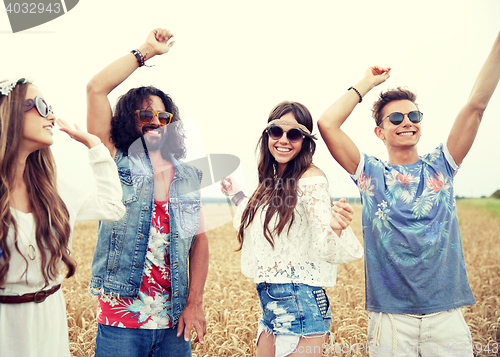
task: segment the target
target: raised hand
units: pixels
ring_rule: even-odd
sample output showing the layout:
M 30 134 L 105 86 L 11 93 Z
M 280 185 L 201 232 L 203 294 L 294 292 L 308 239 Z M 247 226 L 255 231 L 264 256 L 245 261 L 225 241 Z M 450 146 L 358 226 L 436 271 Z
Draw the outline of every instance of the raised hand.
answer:
M 365 72 L 365 78 L 370 80 L 372 83 L 372 87 L 377 86 L 382 83 L 386 81 L 390 76 L 390 72 L 391 68 L 389 67 L 383 67 L 375 65 L 368 68 Z
M 156 55 L 160 55 L 164 54 L 168 52 L 175 42 L 173 39 L 173 35 L 170 31 L 165 29 L 158 28 L 151 31 L 148 36 L 145 43 L 152 51 L 152 53 L 148 53 L 148 58 L 152 57 Z
M 96 136 L 85 131 L 81 129 L 75 124 L 70 123 L 62 119 L 57 119 L 56 122 L 60 127 L 60 131 L 67 133 L 71 138 L 86 145 L 89 149 L 100 144 L 101 140 Z

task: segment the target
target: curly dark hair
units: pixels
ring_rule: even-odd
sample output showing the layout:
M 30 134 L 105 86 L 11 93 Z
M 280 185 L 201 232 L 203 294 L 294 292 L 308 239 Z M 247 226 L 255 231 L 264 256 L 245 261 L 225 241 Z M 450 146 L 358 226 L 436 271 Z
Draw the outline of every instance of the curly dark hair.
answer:
M 162 156 L 168 159 L 168 154 L 172 154 L 176 159 L 180 159 L 184 158 L 186 154 L 186 150 L 184 142 L 185 138 L 184 128 L 179 116 L 179 111 L 171 97 L 159 89 L 151 86 L 130 89 L 128 92 L 120 97 L 116 105 L 111 123 L 111 140 L 116 148 L 127 154 L 130 146 L 142 136 L 137 129 L 137 119 L 133 111 L 142 108 L 143 100 L 147 100 L 152 96 L 156 96 L 160 98 L 165 106 L 165 110 L 173 115 L 172 121 L 168 128 L 169 137 L 165 144 L 161 149 Z

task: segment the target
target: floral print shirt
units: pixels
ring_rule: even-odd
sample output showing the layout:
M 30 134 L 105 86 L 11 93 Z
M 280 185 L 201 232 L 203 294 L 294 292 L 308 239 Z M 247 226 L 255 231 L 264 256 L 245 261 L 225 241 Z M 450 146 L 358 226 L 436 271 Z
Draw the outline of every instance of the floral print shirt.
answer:
M 363 206 L 362 214 L 365 257 L 365 277 L 366 309 L 375 312 L 423 314 L 452 309 L 476 303 L 468 283 L 464 260 L 453 188 L 454 177 L 458 168 L 445 145 L 442 144 L 431 153 L 420 157 L 417 162 L 407 165 L 391 165 L 371 156 L 362 155 L 357 171 L 352 177 L 359 189 Z
M 137 298 L 133 299 L 103 295 L 99 296 L 97 320 L 101 324 L 126 328 L 159 329 L 172 328 L 172 308 L 170 262 L 170 230 L 168 204 L 168 200 L 161 202 L 155 200 L 152 222 L 141 287 Z

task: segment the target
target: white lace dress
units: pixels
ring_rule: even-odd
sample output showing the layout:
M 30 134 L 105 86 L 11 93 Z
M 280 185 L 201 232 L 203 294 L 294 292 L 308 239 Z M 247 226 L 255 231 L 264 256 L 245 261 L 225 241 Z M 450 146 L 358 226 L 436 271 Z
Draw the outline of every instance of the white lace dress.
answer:
M 242 273 L 247 277 L 253 279 L 257 284 L 261 282 L 276 283 L 301 283 L 313 286 L 336 286 L 336 265 L 358 259 L 363 256 L 363 248 L 350 227 L 343 231 L 339 238 L 331 228 L 329 223 L 332 217 L 331 202 L 327 187 L 327 179 L 322 176 L 313 176 L 299 179 L 297 187 L 299 193 L 295 211 L 295 219 L 288 232 L 288 224 L 279 236 L 274 236 L 274 249 L 268 242 L 263 233 L 263 226 L 265 214 L 262 210 L 256 213 L 254 220 L 245 231 L 241 257 L 241 265 Z M 238 207 L 233 222 L 235 228 L 239 229 L 242 214 L 249 201 L 246 197 Z M 270 223 L 270 228 L 274 227 L 276 221 L 275 216 Z
M 242 273 L 247 277 L 253 279 L 256 284 L 263 282 L 272 283 L 301 283 L 313 286 L 336 286 L 337 264 L 343 263 L 358 259 L 363 256 L 363 248 L 350 227 L 344 230 L 339 238 L 329 225 L 332 217 L 331 199 L 328 192 L 328 184 L 326 178 L 322 176 L 313 176 L 299 179 L 297 186 L 299 194 L 295 210 L 295 218 L 291 228 L 287 225 L 280 235 L 274 235 L 274 250 L 263 234 L 263 225 L 265 217 L 265 213 L 262 209 L 257 212 L 254 219 L 245 231 L 241 257 L 241 265 Z M 277 335 L 275 343 L 275 357 L 286 356 L 292 352 L 299 342 L 299 336 L 283 335 Z M 245 198 L 239 205 L 233 221 L 234 227 L 238 230 L 240 226 L 242 214 L 249 200 Z M 264 328 L 259 323 L 256 344 Z M 271 221 L 269 226 L 271 230 L 276 223 L 276 215 Z
M 69 356 L 68 332 L 66 314 L 66 306 L 62 290 L 59 290 L 41 303 L 0 304 L 0 357 L 38 357 Z M 97 188 L 96 194 L 89 194 L 63 182 L 58 182 L 58 192 L 65 203 L 70 215 L 70 224 L 72 232 L 76 220 L 118 220 L 123 216 L 125 209 L 121 201 L 122 193 L 116 166 L 106 147 L 102 144 L 89 150 L 90 164 L 93 170 Z M 33 226 L 34 222 L 33 215 L 11 208 L 11 212 L 18 224 L 18 246 L 20 251 L 26 259 L 21 256 L 14 246 L 13 228 L 9 231 L 8 242 L 11 252 L 11 258 L 6 283 L 0 287 L 0 295 L 21 295 L 38 291 L 42 289 L 47 290 L 63 282 L 63 277 L 60 273 L 46 288 L 41 270 L 41 253 L 35 242 Z M 29 259 L 26 252 L 30 243 L 29 235 L 35 248 L 36 255 L 34 260 Z M 29 265 L 25 276 L 26 261 Z

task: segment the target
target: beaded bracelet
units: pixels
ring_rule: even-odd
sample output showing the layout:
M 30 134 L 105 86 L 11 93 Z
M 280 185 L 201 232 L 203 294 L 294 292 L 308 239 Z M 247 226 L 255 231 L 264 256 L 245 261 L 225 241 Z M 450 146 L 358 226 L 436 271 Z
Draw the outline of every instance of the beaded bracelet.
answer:
M 139 67 L 145 66 L 148 67 L 152 67 L 145 64 L 147 53 L 144 55 L 139 51 L 141 50 L 135 49 L 137 50 L 132 50 L 131 52 L 136 58 L 139 64 Z
M 348 88 L 348 91 L 352 89 L 356 92 L 359 97 L 359 103 L 363 102 L 362 101 L 362 97 L 359 91 L 355 88 L 351 86 L 351 87 Z

